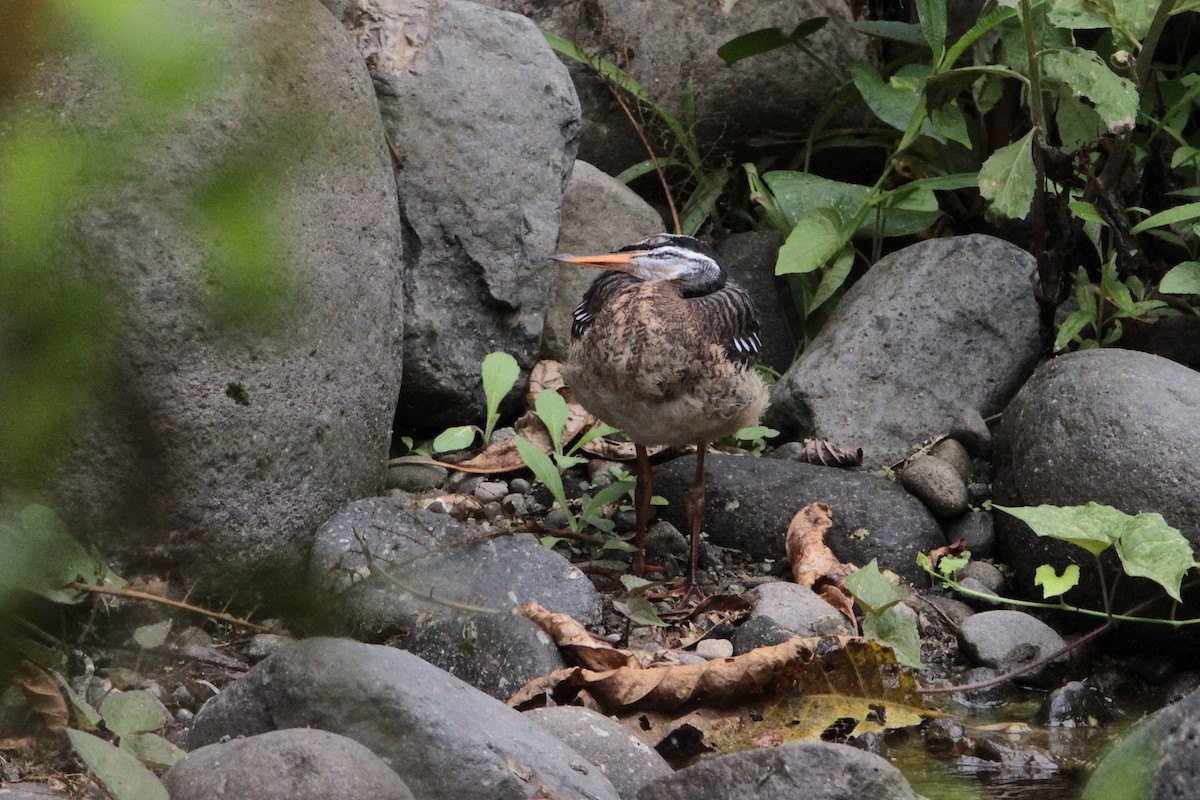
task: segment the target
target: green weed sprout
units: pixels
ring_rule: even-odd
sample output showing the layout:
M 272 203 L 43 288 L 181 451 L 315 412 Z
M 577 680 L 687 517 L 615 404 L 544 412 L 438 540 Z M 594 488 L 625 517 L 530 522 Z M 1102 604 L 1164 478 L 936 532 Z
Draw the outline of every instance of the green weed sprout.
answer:
M 515 358 L 506 352 L 491 352 L 483 359 L 481 373 L 486 405 L 485 428 L 481 431 L 477 426 L 471 425 L 454 426 L 445 430 L 435 438 L 431 448 L 438 453 L 465 449 L 473 445 L 477 435 L 482 434 L 483 442 L 488 443 L 499 419 L 499 405 L 515 384 L 520 374 L 520 368 Z

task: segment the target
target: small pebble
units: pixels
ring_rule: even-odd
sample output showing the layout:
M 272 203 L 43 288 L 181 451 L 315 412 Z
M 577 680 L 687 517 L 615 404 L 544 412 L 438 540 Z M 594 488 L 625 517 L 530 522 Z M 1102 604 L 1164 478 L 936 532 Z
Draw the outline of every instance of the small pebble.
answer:
M 568 519 L 566 514 L 561 508 L 556 506 L 547 513 L 543 521 L 543 525 L 547 528 L 558 530 L 568 529 Z
M 424 491 L 442 485 L 446 480 L 449 471 L 444 467 L 428 464 L 398 464 L 388 468 L 386 480 L 386 488 L 414 492 Z
M 951 423 L 949 432 L 950 436 L 962 443 L 972 455 L 983 458 L 990 457 L 992 449 L 992 435 L 987 423 L 975 408 L 966 408 Z
M 186 725 L 190 724 L 194 716 L 193 712 L 185 708 L 177 708 L 174 712 L 173 716 L 178 723 Z
M 930 451 L 930 455 L 946 462 L 955 468 L 964 483 L 969 483 L 972 478 L 973 467 L 971 458 L 966 449 L 961 443 L 952 438 L 946 438 L 936 444 Z
M 516 435 L 515 429 L 510 426 L 495 429 L 490 437 L 489 444 L 496 444 L 513 439 Z
M 967 508 L 967 496 L 966 483 L 953 465 L 934 456 L 924 456 L 914 461 L 900 472 L 899 481 L 904 488 L 919 499 L 936 515 L 943 518 L 954 518 L 961 515 Z
M 509 517 L 515 519 L 522 518 L 529 513 L 529 500 L 527 495 L 523 494 L 514 493 L 506 496 L 500 502 L 501 508 L 504 514 Z
M 503 508 L 500 502 L 494 501 L 483 503 L 482 512 L 484 517 L 490 521 L 494 521 L 504 516 Z
M 733 656 L 733 641 L 726 639 L 720 639 L 706 638 L 697 643 L 694 651 L 696 655 L 708 660 L 713 660 L 729 658 Z
M 532 487 L 531 483 L 526 478 L 513 478 L 509 483 L 509 488 L 512 493 L 523 494 L 527 494 L 531 491 Z
M 500 502 L 509 492 L 509 487 L 504 481 L 481 481 L 475 488 L 473 494 L 481 503 Z

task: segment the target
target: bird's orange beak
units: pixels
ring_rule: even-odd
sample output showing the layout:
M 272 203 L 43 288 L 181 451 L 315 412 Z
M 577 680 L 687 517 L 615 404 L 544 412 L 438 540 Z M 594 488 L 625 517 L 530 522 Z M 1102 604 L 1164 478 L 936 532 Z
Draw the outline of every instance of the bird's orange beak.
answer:
M 552 259 L 561 262 L 588 266 L 615 271 L 626 272 L 630 271 L 630 263 L 634 257 L 643 254 L 648 251 L 638 250 L 595 255 L 585 255 L 581 256 L 560 254 L 551 256 Z

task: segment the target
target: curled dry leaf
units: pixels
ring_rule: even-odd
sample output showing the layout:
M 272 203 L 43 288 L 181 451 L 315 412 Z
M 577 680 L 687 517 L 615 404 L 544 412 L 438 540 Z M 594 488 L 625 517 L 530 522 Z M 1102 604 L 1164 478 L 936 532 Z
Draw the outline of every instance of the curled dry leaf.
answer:
M 779 645 L 759 648 L 739 656 L 697 664 L 645 668 L 630 666 L 598 671 L 577 667 L 559 670 L 529 683 L 510 699 L 509 704 L 522 710 L 552 703 L 565 704 L 584 692 L 607 710 L 615 713 L 636 710 L 666 711 L 694 706 L 726 706 L 761 696 L 799 693 L 844 694 L 867 697 L 903 695 L 917 697 L 914 678 L 896 663 L 890 650 L 855 637 L 827 637 L 821 638 L 792 639 Z
M 932 568 L 936 571 L 940 560 L 945 557 L 954 557 L 961 556 L 966 550 L 966 542 L 965 538 L 959 538 L 953 543 L 932 549 L 929 553 Z
M 54 679 L 43 669 L 30 661 L 23 659 L 18 666 L 17 682 L 31 709 L 37 716 L 47 732 L 61 734 L 66 728 L 69 721 L 69 711 L 67 702 Z
M 593 636 L 577 621 L 567 614 L 551 612 L 532 600 L 514 609 L 513 613 L 525 616 L 545 631 L 566 656 L 576 663 L 589 669 L 602 670 L 640 666 L 639 660 L 630 652 L 617 649 L 610 644 Z
M 847 451 L 826 440 L 804 439 L 798 460 L 807 463 L 847 469 L 862 466 L 863 452 L 861 447 L 853 451 Z
M 853 596 L 845 585 L 845 578 L 857 568 L 839 561 L 826 544 L 825 538 L 833 523 L 831 507 L 824 503 L 813 503 L 802 508 L 793 518 L 789 525 L 785 541 L 786 551 L 796 583 L 811 588 L 828 603 L 848 618 L 856 630 L 857 621 L 853 608 Z

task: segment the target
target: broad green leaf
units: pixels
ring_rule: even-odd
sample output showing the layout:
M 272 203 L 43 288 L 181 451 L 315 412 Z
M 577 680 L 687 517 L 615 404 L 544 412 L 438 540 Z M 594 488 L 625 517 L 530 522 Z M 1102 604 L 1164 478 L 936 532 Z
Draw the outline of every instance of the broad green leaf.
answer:
M 983 163 L 979 175 L 980 194 L 991 203 L 994 210 L 1010 219 L 1022 219 L 1029 213 L 1035 189 L 1035 174 L 1032 152 L 1034 130 L 1032 130 L 1018 141 L 997 150 Z
M 871 111 L 883 122 L 898 130 L 905 131 L 921 99 L 921 81 L 903 79 L 916 77 L 912 70 L 899 72 L 886 82 L 875 68 L 863 62 L 854 62 L 848 68 L 855 86 Z M 911 65 L 918 71 L 928 75 L 928 68 L 920 65 Z
M 838 242 L 841 238 L 842 220 L 852 220 L 870 196 L 870 186 L 833 180 L 808 173 L 792 171 L 772 171 L 762 176 L 777 204 L 794 226 L 822 208 L 837 212 Z M 941 214 L 933 188 L 918 182 L 912 182 L 879 196 L 878 201 L 883 209 L 883 236 L 901 236 L 921 232 L 937 221 Z M 868 216 L 854 234 L 869 235 L 875 233 L 876 222 L 872 214 Z M 832 257 L 832 251 L 821 263 Z
M 943 0 L 916 0 L 916 6 L 923 35 L 932 52 L 934 66 L 939 64 L 945 53 L 945 46 L 947 31 L 947 3 Z
M 863 20 L 852 23 L 851 27 L 860 33 L 877 38 L 905 43 L 916 46 L 923 46 L 927 44 L 920 25 L 887 20 Z
M 830 299 L 845 283 L 852 269 L 855 259 L 855 251 L 853 246 L 847 244 L 835 258 L 830 266 L 822 272 L 821 280 L 816 290 L 805 302 L 805 315 L 810 315 Z
M 119 748 L 130 753 L 146 766 L 158 769 L 166 769 L 172 766 L 186 756 L 186 752 L 158 734 L 152 733 L 134 733 L 120 737 Z
M 1054 50 L 1044 55 L 1041 61 L 1043 71 L 1047 78 L 1059 83 L 1062 89 L 1075 98 L 1087 98 L 1113 134 L 1132 130 L 1139 103 L 1139 96 L 1135 83 L 1111 71 L 1094 52 L 1077 47 L 1064 50 Z
M 969 551 L 967 551 L 957 556 L 945 556 L 940 559 L 938 563 L 938 570 L 943 576 L 951 577 L 970 562 L 970 555 Z
M 1025 522 L 1037 536 L 1057 539 L 1074 544 L 1095 555 L 1100 554 L 1118 540 L 1130 516 L 1110 506 L 1090 502 L 1086 505 L 1066 506 L 1042 505 L 1031 507 L 1009 507 L 993 504 L 993 508 L 1004 512 Z
M 1107 223 L 1093 204 L 1085 201 L 1069 201 L 1068 206 L 1072 213 L 1082 221 L 1101 225 L 1107 227 Z
M 1165 274 L 1158 286 L 1159 291 L 1166 294 L 1200 294 L 1200 262 L 1192 261 L 1186 261 L 1178 264 Z
M 74 727 L 86 731 L 93 731 L 99 728 L 102 719 L 100 714 L 75 691 L 61 674 L 54 670 L 47 670 L 56 681 L 72 709 Z
M 738 61 L 791 45 L 794 41 L 793 37 L 776 27 L 753 31 L 739 36 L 718 47 L 717 54 L 727 66 L 731 66 Z
M 864 610 L 871 614 L 878 614 L 893 606 L 904 598 L 906 594 L 905 590 L 884 576 L 878 568 L 877 558 L 864 567 L 848 575 L 845 581 L 847 587 Z
M 111 573 L 99 558 L 90 553 L 69 534 L 64 523 L 51 508 L 38 504 L 27 505 L 0 507 L 0 588 L 21 590 L 36 594 L 57 603 L 74 604 L 83 599 L 82 593 L 64 587 L 77 579 L 90 584 L 124 585 L 123 581 Z
M 548 455 L 522 436 L 516 436 L 514 440 L 519 456 L 539 481 L 545 485 L 567 516 L 569 525 L 575 532 L 580 527 L 576 519 L 569 509 L 560 473 Z
M 1144 513 L 1128 517 L 1115 546 L 1126 573 L 1132 576 L 1147 578 L 1159 584 L 1175 601 L 1181 601 L 1180 586 L 1184 574 L 1196 565 L 1190 544 L 1180 532 L 1166 523 L 1165 519 L 1158 513 Z
M 627 574 L 623 574 L 618 578 L 626 592 L 632 594 L 640 594 L 645 592 L 645 590 L 653 586 L 654 582 L 638 576 Z
M 162 647 L 165 643 L 172 627 L 172 620 L 168 619 L 151 625 L 142 626 L 134 630 L 132 637 L 135 643 L 140 647 L 146 649 L 153 649 Z
M 1054 344 L 1054 353 L 1060 352 L 1065 349 L 1067 345 L 1076 340 L 1083 330 L 1095 322 L 1094 314 L 1087 310 L 1080 309 L 1073 312 L 1066 318 L 1060 326 Z
M 1043 587 L 1043 595 L 1044 599 L 1062 595 L 1079 583 L 1080 572 L 1079 565 L 1071 564 L 1064 569 L 1063 574 L 1059 576 L 1053 566 L 1045 564 L 1038 567 L 1035 572 L 1034 585 Z
M 1152 215 L 1143 220 L 1131 229 L 1131 233 L 1137 234 L 1149 229 L 1161 227 L 1182 222 L 1189 222 L 1200 219 L 1200 202 L 1194 202 L 1174 207 Z
M 481 370 L 483 387 L 487 404 L 487 412 L 489 417 L 495 414 L 502 400 L 514 386 L 520 374 L 520 368 L 515 358 L 506 352 L 491 352 L 483 360 Z
M 837 212 L 826 209 L 819 209 L 798 222 L 781 247 L 777 258 L 776 275 L 811 272 L 821 267 L 835 254 L 842 244 L 841 220 Z
M 1065 152 L 1081 150 L 1103 138 L 1107 132 L 1105 123 L 1091 106 L 1074 96 L 1061 96 L 1055 114 L 1055 120 Z
M 658 616 L 653 606 L 645 597 L 636 596 L 624 601 L 614 601 L 613 606 L 615 610 L 637 624 L 647 626 L 666 627 L 667 623 Z
M 779 435 L 780 431 L 774 429 L 763 425 L 756 425 L 743 428 L 738 430 L 735 435 L 735 439 L 748 441 L 763 438 L 773 438 Z
M 1140 43 L 1147 33 L 1159 4 L 1148 0 L 1055 0 L 1051 6 L 1048 15 L 1049 21 L 1056 26 L 1069 29 L 1085 29 L 1112 28 L 1134 43 Z
M 920 670 L 925 667 L 921 660 L 920 639 L 915 619 L 894 606 L 879 614 L 869 614 L 864 617 L 862 625 L 863 635 L 870 639 L 886 644 L 893 649 L 897 661 L 904 665 Z
M 133 733 L 139 733 L 156 731 L 170 721 L 161 703 L 149 692 L 142 690 L 134 690 L 124 692 L 112 691 L 105 698 L 101 704 L 99 711 L 109 730 L 121 736 Z
M 435 438 L 432 445 L 433 450 L 439 453 L 460 450 L 470 447 L 474 442 L 479 429 L 474 426 L 467 425 L 448 428 Z
M 68 728 L 66 732 L 71 745 L 88 767 L 105 786 L 116 800 L 170 800 L 168 793 L 159 780 L 132 755 L 117 748 L 102 739 L 82 731 Z
M 570 410 L 564 398 L 556 391 L 552 389 L 546 389 L 539 393 L 535 401 L 535 412 L 549 432 L 556 453 L 562 451 L 562 433 L 570 415 Z

